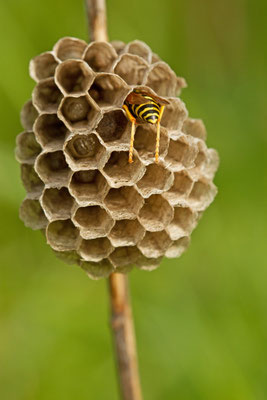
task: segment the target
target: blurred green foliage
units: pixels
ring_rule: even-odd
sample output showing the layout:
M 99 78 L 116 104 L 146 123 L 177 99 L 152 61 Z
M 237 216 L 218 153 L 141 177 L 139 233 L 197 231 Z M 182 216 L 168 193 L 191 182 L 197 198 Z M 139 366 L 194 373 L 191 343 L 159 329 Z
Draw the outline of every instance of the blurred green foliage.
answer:
M 266 244 L 267 222 L 266 214 L 267 180 L 266 154 L 267 14 L 266 2 L 238 0 L 212 1 L 151 0 L 136 2 L 108 1 L 109 38 L 129 41 L 137 38 L 145 41 L 180 75 L 185 77 L 189 86 L 182 95 L 192 116 L 203 118 L 208 130 L 208 146 L 218 149 L 221 159 L 220 168 L 215 180 L 220 192 L 193 234 L 191 248 L 178 260 L 165 260 L 159 269 L 151 273 L 136 271 L 131 272 L 131 284 L 142 380 L 145 400 L 263 400 L 267 398 L 267 265 Z M 0 75 L 1 144 L 0 151 L 0 205 L 1 219 L 0 242 L 0 399 L 5 400 L 42 400 L 103 399 L 114 400 L 118 398 L 111 343 L 108 326 L 108 301 L 105 281 L 93 282 L 77 267 L 66 266 L 53 255 L 41 234 L 25 228 L 18 218 L 18 208 L 24 196 L 18 165 L 13 158 L 15 137 L 21 130 L 19 112 L 24 102 L 29 98 L 34 85 L 28 75 L 28 64 L 31 57 L 50 49 L 60 37 L 69 35 L 87 39 L 87 31 L 82 2 L 63 0 L 53 1 L 13 0 L 6 2 L 0 1 L 0 42 L 1 52 Z

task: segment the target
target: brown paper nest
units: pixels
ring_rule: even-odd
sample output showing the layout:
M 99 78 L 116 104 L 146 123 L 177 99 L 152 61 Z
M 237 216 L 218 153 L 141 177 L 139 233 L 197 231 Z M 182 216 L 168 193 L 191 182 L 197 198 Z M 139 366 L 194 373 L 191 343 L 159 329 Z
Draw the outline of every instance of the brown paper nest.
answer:
M 213 200 L 217 191 L 212 181 L 218 165 L 218 155 L 214 149 L 208 149 L 205 142 L 206 131 L 202 120 L 189 118 L 185 105 L 178 96 L 185 85 L 185 80 L 179 77 L 142 41 L 134 41 L 126 45 L 121 42 L 93 42 L 88 44 L 79 39 L 67 37 L 59 40 L 51 51 L 35 57 L 30 64 L 30 75 L 37 83 L 30 99 L 22 108 L 21 119 L 24 131 L 17 136 L 16 156 L 21 165 L 21 176 L 27 195 L 21 206 L 20 215 L 26 226 L 44 231 L 48 242 L 57 255 L 69 263 L 77 263 L 94 279 L 108 276 L 112 271 L 127 272 L 135 266 L 140 269 L 151 270 L 158 267 L 163 256 L 171 258 L 179 257 L 189 245 L 190 235 L 203 212 Z M 122 109 L 125 98 L 138 85 L 153 93 L 167 98 L 170 103 L 165 109 L 161 125 L 160 156 L 158 165 L 154 161 L 156 130 L 154 125 L 144 124 L 137 126 L 134 147 L 134 163 L 128 164 L 128 155 L 131 125 Z

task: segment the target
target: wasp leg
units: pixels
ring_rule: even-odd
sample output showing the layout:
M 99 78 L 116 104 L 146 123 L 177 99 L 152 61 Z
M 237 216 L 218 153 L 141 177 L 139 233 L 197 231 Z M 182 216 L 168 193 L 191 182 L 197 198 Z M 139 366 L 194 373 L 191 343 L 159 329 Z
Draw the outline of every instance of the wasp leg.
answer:
M 156 143 L 155 158 L 155 162 L 158 163 L 159 159 L 159 154 L 160 136 L 160 122 L 163 114 L 164 108 L 166 106 L 161 106 L 159 116 L 157 122 L 157 132 Z
M 131 130 L 131 136 L 129 152 L 129 163 L 132 163 L 133 161 L 133 148 L 134 142 L 135 128 L 136 120 L 131 114 L 129 111 L 128 107 L 125 104 L 123 107 L 126 112 L 126 114 L 128 118 L 131 122 L 132 123 Z

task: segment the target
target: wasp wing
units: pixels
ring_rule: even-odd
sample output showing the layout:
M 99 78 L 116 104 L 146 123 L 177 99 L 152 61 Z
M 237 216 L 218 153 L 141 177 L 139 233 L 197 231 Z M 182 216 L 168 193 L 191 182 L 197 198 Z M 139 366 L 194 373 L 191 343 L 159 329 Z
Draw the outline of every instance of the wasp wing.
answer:
M 149 103 L 151 101 L 148 99 L 144 98 L 142 94 L 140 93 L 132 92 L 127 96 L 126 101 L 130 103 L 130 104 L 134 104 L 136 105 Z

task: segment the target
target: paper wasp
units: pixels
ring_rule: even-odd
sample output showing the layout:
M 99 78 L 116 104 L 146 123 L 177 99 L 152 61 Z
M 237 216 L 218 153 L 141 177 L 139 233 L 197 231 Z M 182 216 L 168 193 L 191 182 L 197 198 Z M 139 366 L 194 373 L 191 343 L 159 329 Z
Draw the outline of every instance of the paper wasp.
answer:
M 136 124 L 147 123 L 153 124 L 157 124 L 156 148 L 155 149 L 155 162 L 158 162 L 159 156 L 160 130 L 160 123 L 163 113 L 165 105 L 169 104 L 169 101 L 150 93 L 145 89 L 140 88 L 136 88 L 128 95 L 124 103 L 123 107 L 126 112 L 128 118 L 132 124 L 131 131 L 131 137 L 129 153 L 129 163 L 133 163 L 133 149 L 134 139 Z

